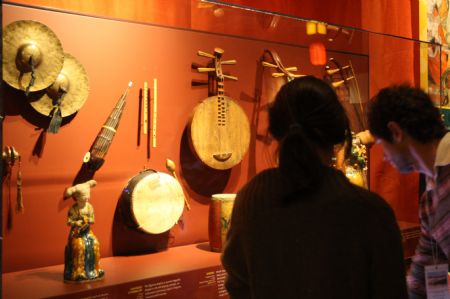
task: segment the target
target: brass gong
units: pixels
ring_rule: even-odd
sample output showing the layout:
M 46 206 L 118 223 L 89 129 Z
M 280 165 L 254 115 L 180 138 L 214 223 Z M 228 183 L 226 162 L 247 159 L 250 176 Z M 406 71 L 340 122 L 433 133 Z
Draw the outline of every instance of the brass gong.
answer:
M 61 43 L 56 35 L 45 25 L 36 21 L 26 20 L 22 20 L 8 24 L 3 31 L 3 79 L 6 83 L 15 88 L 21 90 L 36 91 L 44 89 L 51 85 L 56 79 L 62 68 L 64 59 L 63 51 Z M 33 73 L 35 78 L 31 78 Z
M 86 100 L 89 92 L 89 83 L 87 74 L 81 63 L 79 63 L 77 59 L 68 53 L 64 53 L 64 63 L 61 71 L 56 78 L 52 85 L 47 88 L 45 93 L 38 99 L 30 102 L 31 106 L 38 112 L 46 116 L 51 116 L 51 112 L 55 107 L 56 103 L 61 96 L 63 91 L 65 94 L 60 104 L 61 114 L 62 118 L 68 116 L 78 111 L 82 107 Z

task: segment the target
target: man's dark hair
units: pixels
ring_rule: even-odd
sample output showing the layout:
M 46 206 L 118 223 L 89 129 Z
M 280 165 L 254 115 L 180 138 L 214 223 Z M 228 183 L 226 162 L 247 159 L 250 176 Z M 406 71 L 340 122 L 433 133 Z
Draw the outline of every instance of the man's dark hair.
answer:
M 433 102 L 425 92 L 418 88 L 412 87 L 408 85 L 396 85 L 382 89 L 375 97 L 370 100 L 368 107 L 368 117 L 369 129 L 375 137 L 383 139 L 392 143 L 392 136 L 390 131 L 387 126 L 390 121 L 394 121 L 413 138 L 419 142 L 424 143 L 443 137 L 447 132 L 438 108 L 434 106 Z

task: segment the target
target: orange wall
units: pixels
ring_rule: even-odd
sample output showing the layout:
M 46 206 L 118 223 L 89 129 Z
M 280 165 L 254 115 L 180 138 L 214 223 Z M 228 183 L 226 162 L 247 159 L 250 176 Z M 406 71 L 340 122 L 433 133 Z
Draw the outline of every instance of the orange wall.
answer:
M 170 25 L 188 25 L 190 20 L 190 0 L 160 1 L 150 0 L 152 1 L 142 0 L 101 0 L 85 1 L 63 0 L 14 0 L 9 2 L 49 8 L 53 8 L 107 17 L 124 19 L 145 22 L 158 23 Z
M 118 229 L 115 217 L 120 196 L 129 179 L 141 171 L 144 166 L 166 173 L 165 158 L 171 158 L 177 165 L 177 171 L 192 207 L 191 211 L 185 211 L 178 224 L 165 237 L 170 246 L 206 241 L 208 237 L 208 215 L 209 195 L 216 192 L 235 192 L 258 171 L 275 164 L 274 150 L 255 137 L 257 127 L 264 135 L 266 124 L 262 115 L 257 124 L 255 116 L 261 112 L 279 85 L 281 79 L 275 80 L 266 72 L 263 87 L 258 79 L 258 60 L 265 49 L 275 49 L 286 65 L 300 66 L 303 73 L 321 76 L 324 68 L 310 65 L 307 48 L 233 37 L 92 17 L 3 4 L 4 25 L 16 20 L 31 19 L 44 23 L 51 28 L 60 39 L 65 51 L 78 59 L 88 74 L 90 85 L 89 97 L 84 106 L 54 135 L 46 133 L 41 156 L 32 155 L 48 119 L 32 110 L 23 94 L 5 86 L 5 101 L 4 144 L 14 146 L 22 156 L 23 193 L 25 205 L 25 214 L 8 213 L 15 205 L 14 175 L 11 190 L 4 188 L 3 223 L 5 230 L 3 253 L 5 272 L 62 263 L 69 228 L 65 224 L 68 207 L 74 202 L 61 199 L 64 188 L 70 186 L 82 163 L 82 159 L 130 79 L 134 82 L 116 135 L 107 154 L 104 165 L 95 174 L 98 185 L 92 189 L 91 202 L 94 206 L 96 219 L 93 229 L 101 244 L 101 253 L 104 257 L 114 255 L 117 233 L 121 233 L 121 245 L 138 250 L 153 241 L 126 229 Z M 191 63 L 205 64 L 207 60 L 196 55 L 197 50 L 210 51 L 219 45 L 225 50 L 224 59 L 238 59 L 237 66 L 226 66 L 226 70 L 239 78 L 238 82 L 226 82 L 226 93 L 242 106 L 252 125 L 252 140 L 248 153 L 240 164 L 227 171 L 206 171 L 189 151 L 188 141 L 185 137 L 187 123 L 196 105 L 208 95 L 205 87 L 191 87 L 191 79 L 205 79 L 206 75 L 191 71 Z M 140 147 L 136 146 L 139 89 L 146 80 L 151 84 L 154 77 L 158 77 L 158 145 L 152 152 L 151 160 L 147 160 L 144 138 Z M 352 64 L 363 74 L 367 68 L 367 56 L 355 56 Z M 262 90 L 260 107 L 255 100 L 255 89 Z M 334 53 L 336 59 L 343 60 L 347 55 Z M 363 89 L 367 91 L 367 83 Z
M 298 0 L 222 0 L 226 3 L 251 7 L 262 10 L 278 12 L 284 14 L 319 20 L 372 31 L 411 38 L 418 38 L 418 0 L 401 0 L 397 1 L 383 0 L 378 1 L 366 0 L 332 0 L 320 1 Z M 114 0 L 77 1 L 47 0 L 16 0 L 12 2 L 53 7 L 93 14 L 126 19 L 184 26 L 189 26 L 189 8 L 184 15 L 172 13 L 176 10 L 180 12 L 180 7 L 188 7 L 197 5 L 195 1 L 184 0 L 168 1 L 144 1 L 130 0 L 124 5 L 124 1 Z M 392 83 L 409 82 L 418 86 L 418 64 L 417 51 L 412 43 L 402 42 L 400 47 L 395 39 L 383 38 L 371 34 L 370 49 L 371 64 L 370 87 L 371 95 L 375 94 L 380 88 Z M 401 175 L 383 161 L 381 151 L 375 147 L 372 155 L 371 186 L 391 203 L 400 219 L 407 221 L 417 221 L 417 212 L 418 175 Z M 409 186 L 409 188 L 399 188 L 399 186 Z M 396 182 L 393 186 L 388 182 Z M 151 11 L 160 13 L 146 13 Z
M 394 83 L 400 84 L 405 82 L 419 87 L 418 74 L 418 44 L 407 40 L 401 40 L 389 37 L 384 37 L 377 35 L 371 35 L 369 40 L 370 46 L 370 68 L 372 75 L 370 81 L 371 96 L 375 95 L 380 89 Z M 381 147 L 375 145 L 371 151 L 371 160 L 370 169 L 372 190 L 379 193 L 389 202 L 394 209 L 398 218 L 404 221 L 418 222 L 418 209 L 419 179 L 417 174 L 402 175 L 387 162 L 383 158 Z M 411 20 L 418 20 L 417 13 L 417 1 L 404 0 L 394 1 L 387 0 L 373 1 L 368 0 L 363 2 L 362 16 L 363 26 L 377 32 L 384 32 L 412 38 L 418 34 L 418 23 Z

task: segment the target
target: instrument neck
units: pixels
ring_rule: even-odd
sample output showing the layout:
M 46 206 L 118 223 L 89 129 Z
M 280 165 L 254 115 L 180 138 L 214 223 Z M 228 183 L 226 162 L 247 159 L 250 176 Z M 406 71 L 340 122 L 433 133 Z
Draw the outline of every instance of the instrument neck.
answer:
M 222 78 L 217 78 L 217 91 L 218 105 L 217 124 L 220 128 L 226 126 L 227 118 L 227 109 L 228 111 L 224 97 L 224 79 Z
M 217 82 L 217 95 L 219 98 L 223 98 L 224 96 L 224 80 L 222 79 L 218 79 Z

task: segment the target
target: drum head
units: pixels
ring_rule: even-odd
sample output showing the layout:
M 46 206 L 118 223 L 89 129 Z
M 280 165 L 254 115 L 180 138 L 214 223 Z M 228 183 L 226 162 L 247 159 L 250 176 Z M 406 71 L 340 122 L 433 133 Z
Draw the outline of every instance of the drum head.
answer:
M 131 197 L 131 210 L 134 219 L 139 229 L 147 233 L 156 234 L 162 233 L 170 229 L 177 222 L 183 211 L 184 207 L 184 194 L 181 186 L 177 180 L 168 174 L 159 172 L 149 172 L 141 178 L 134 187 Z

